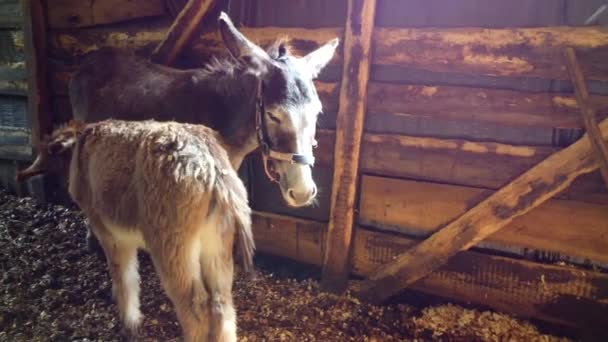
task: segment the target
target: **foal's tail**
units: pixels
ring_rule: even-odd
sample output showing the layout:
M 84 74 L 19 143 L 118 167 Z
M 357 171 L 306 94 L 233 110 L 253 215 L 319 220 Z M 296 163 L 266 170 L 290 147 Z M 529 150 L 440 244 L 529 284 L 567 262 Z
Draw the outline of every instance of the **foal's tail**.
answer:
M 236 173 L 231 170 L 225 177 L 221 177 L 224 184 L 225 185 L 216 190 L 215 198 L 218 199 L 218 205 L 222 207 L 221 212 L 225 213 L 230 217 L 226 217 L 228 221 L 235 223 L 236 233 L 236 249 L 237 255 L 241 260 L 244 271 L 249 272 L 253 270 L 253 257 L 255 250 L 255 244 L 252 231 L 251 213 L 251 209 L 248 202 L 247 192 L 243 183 Z

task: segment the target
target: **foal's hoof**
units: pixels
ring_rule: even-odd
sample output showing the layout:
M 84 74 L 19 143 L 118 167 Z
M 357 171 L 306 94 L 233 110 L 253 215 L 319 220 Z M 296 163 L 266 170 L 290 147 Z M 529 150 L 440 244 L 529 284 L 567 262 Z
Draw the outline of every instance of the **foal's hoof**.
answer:
M 138 341 L 138 329 L 136 328 L 129 328 L 123 327 L 121 330 L 121 340 L 125 342 L 133 342 Z

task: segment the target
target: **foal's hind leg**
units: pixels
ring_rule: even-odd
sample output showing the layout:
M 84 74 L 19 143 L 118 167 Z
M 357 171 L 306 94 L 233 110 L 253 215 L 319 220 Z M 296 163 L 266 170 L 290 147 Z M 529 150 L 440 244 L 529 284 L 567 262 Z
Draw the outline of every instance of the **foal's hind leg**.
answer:
M 93 232 L 99 241 L 105 253 L 109 270 L 112 280 L 112 290 L 113 296 L 117 303 L 121 319 L 123 323 L 123 333 L 130 338 L 135 338 L 137 335 L 137 331 L 142 319 L 140 310 L 139 291 L 140 290 L 137 255 L 137 247 L 129 244 L 122 240 L 118 239 L 105 227 L 101 221 L 94 216 L 90 216 L 91 228 Z
M 209 296 L 202 283 L 199 258 L 201 246 L 199 238 L 181 238 L 176 234 L 170 239 L 151 239 L 150 243 L 155 245 L 149 250 L 154 251 L 151 256 L 165 291 L 172 302 L 186 342 L 193 341 L 209 341 L 209 308 L 208 304 Z
M 234 270 L 233 257 L 234 229 L 231 224 L 223 230 L 220 225 L 216 225 L 219 221 L 211 221 L 203 235 L 204 248 L 202 249 L 201 260 L 203 279 L 210 293 L 210 332 L 211 340 L 225 342 L 236 342 L 237 338 L 236 329 L 236 314 L 233 303 L 232 294 L 232 289 Z

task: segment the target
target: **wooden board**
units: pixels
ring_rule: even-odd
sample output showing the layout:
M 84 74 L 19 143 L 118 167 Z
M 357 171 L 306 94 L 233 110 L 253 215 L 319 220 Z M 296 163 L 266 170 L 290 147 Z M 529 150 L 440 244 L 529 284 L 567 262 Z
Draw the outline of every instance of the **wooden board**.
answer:
M 376 0 L 348 0 L 347 20 L 344 41 L 344 63 L 339 96 L 339 109 L 336 122 L 336 141 L 334 149 L 334 172 L 332 185 L 331 204 L 327 238 L 327 250 L 324 258 L 322 287 L 337 293 L 343 291 L 347 283 L 349 257 L 353 225 L 355 221 L 355 202 L 357 194 L 357 186 L 359 178 L 359 160 L 366 110 L 368 81 L 370 76 L 372 36 L 374 24 Z
M 175 60 L 192 38 L 197 29 L 204 26 L 210 26 L 215 27 L 217 17 L 219 16 L 220 9 L 216 0 L 190 0 L 175 19 L 164 38 L 155 49 L 149 59 L 156 63 L 167 65 L 172 65 Z
M 517 218 L 533 210 L 566 188 L 579 176 L 597 170 L 599 166 L 593 157 L 591 144 L 585 135 L 579 141 L 547 158 L 480 202 L 465 213 L 420 243 L 377 270 L 362 283 L 361 290 L 357 295 L 363 299 L 378 303 L 383 301 L 445 264 L 452 257 L 459 252 L 469 249 L 497 232 Z M 608 118 L 600 123 L 600 129 L 604 137 L 608 137 Z
M 515 145 L 451 139 L 442 139 L 401 135 L 365 133 L 363 139 L 361 162 L 360 166 L 362 172 L 381 175 L 492 189 L 498 189 L 559 149 L 551 147 Z M 601 177 L 596 173 L 582 176 L 563 192 L 557 198 L 600 204 L 608 204 L 608 192 L 602 185 Z M 319 165 L 333 165 L 334 132 L 329 130 L 318 130 L 317 137 L 319 147 L 315 153 Z
M 512 0 L 508 1 L 496 0 L 459 0 L 455 1 L 435 0 L 379 0 L 377 26 L 420 27 L 486 27 L 490 28 L 515 27 L 552 26 L 561 25 L 563 1 L 547 0 Z
M 393 115 L 431 117 L 444 119 L 492 123 L 501 125 L 579 128 L 583 126 L 576 100 L 572 94 L 560 93 L 538 93 L 482 88 L 446 86 L 435 86 L 403 85 L 386 83 L 372 82 L 369 87 L 369 93 L 368 110 L 376 113 L 389 113 Z M 595 108 L 608 113 L 608 96 L 594 96 Z
M 592 324 L 606 324 L 607 316 L 603 314 L 607 308 L 608 290 L 608 275 L 574 268 L 541 264 L 472 252 L 461 252 L 444 266 L 412 285 L 412 289 L 462 302 L 485 306 L 529 318 L 538 318 L 551 322 L 572 325 L 578 325 L 585 322 Z M 325 248 L 326 223 L 296 219 L 288 217 L 256 212 L 254 216 L 254 235 L 258 251 L 286 257 L 309 264 L 320 265 Z M 372 231 L 357 227 L 354 234 L 352 262 L 352 273 L 361 276 L 367 276 L 378 267 L 414 245 L 416 240 L 381 232 Z
M 10 96 L 0 96 L 0 126 L 19 127 L 27 127 L 27 101 L 24 97 Z
M 39 142 L 43 135 L 51 132 L 52 128 L 52 121 L 50 109 L 50 91 L 48 87 L 47 50 L 47 34 L 43 0 L 24 0 L 22 9 L 24 17 L 24 25 L 25 59 L 27 74 L 28 104 L 28 120 L 32 133 L 32 146 L 38 146 Z
M 496 249 L 520 251 L 531 249 L 552 253 L 556 259 L 568 260 L 567 257 L 574 257 L 573 261 L 583 262 L 588 259 L 596 263 L 608 265 L 608 234 L 608 205 L 603 205 L 554 199 L 548 201 L 534 210 L 518 218 L 483 242 L 480 246 Z M 491 194 L 493 190 L 370 176 L 363 176 L 360 193 L 359 223 L 383 228 L 388 230 L 426 237 L 460 216 Z
M 230 0 L 228 13 L 234 21 L 246 26 L 255 27 L 275 26 L 282 27 L 302 27 L 307 28 L 341 26 L 346 22 L 347 4 L 347 0 L 292 0 L 288 1 L 282 0 L 259 0 L 255 1 L 247 0 Z
M 20 28 L 22 25 L 22 13 L 20 4 L 20 0 L 0 0 L 0 29 L 13 28 Z
M 49 0 L 47 3 L 48 27 L 52 29 L 59 28 L 71 28 L 92 26 L 115 23 L 140 18 L 158 16 L 165 14 L 164 0 L 105 0 L 101 1 L 89 0 Z
M 463 29 L 426 29 L 378 28 L 373 35 L 374 65 L 391 65 L 432 71 L 497 76 L 520 77 L 535 77 L 567 80 L 568 76 L 561 51 L 566 47 L 572 47 L 580 51 L 583 70 L 593 80 L 608 80 L 608 66 L 603 62 L 608 55 L 608 28 L 596 27 L 550 27 L 546 28 L 494 29 L 469 28 Z M 163 38 L 159 31 L 166 32 L 168 24 L 163 27 L 156 27 L 109 31 L 105 29 L 80 30 L 76 32 L 55 32 L 50 35 L 52 50 L 57 56 L 77 56 L 98 47 L 115 44 L 128 48 L 157 43 Z M 243 33 L 255 42 L 262 44 L 267 43 L 282 35 L 291 37 L 296 51 L 309 51 L 334 37 L 343 37 L 343 28 L 320 28 L 316 29 L 265 27 L 261 28 L 242 28 Z M 218 32 L 209 32 L 193 42 L 192 52 L 201 56 L 220 53 L 226 53 Z M 331 63 L 341 63 L 342 53 L 337 53 Z
M 13 160 L 19 160 L 26 161 L 31 160 L 32 154 L 32 150 L 30 140 L 31 133 L 29 129 L 22 127 L 0 126 L 0 159 Z
M 380 28 L 375 31 L 374 40 L 375 64 L 392 65 L 435 71 L 501 76 L 536 77 L 565 80 L 569 79 L 562 52 L 565 47 L 572 47 L 580 52 L 580 60 L 584 73 L 591 79 L 608 81 L 608 65 L 604 62 L 608 56 L 608 27 L 551 27 L 546 28 L 500 29 L 464 28 L 460 29 L 426 29 Z
M 53 30 L 48 32 L 49 50 L 49 56 L 68 61 L 77 60 L 90 52 L 103 47 L 115 47 L 136 53 L 147 57 L 164 37 L 166 32 L 170 26 L 170 22 L 167 17 L 159 19 L 150 19 L 140 23 L 126 23 L 119 26 L 86 28 L 77 30 Z

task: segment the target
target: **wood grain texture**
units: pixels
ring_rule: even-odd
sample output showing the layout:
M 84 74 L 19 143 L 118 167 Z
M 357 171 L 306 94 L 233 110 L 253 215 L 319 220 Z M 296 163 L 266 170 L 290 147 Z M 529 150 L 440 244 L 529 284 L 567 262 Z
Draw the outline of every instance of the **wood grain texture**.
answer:
M 22 25 L 22 14 L 20 2 L 19 0 L 4 0 L 0 2 L 0 29 L 15 28 L 20 28 Z
M 89 0 L 49 0 L 46 7 L 48 18 L 48 25 L 50 29 L 87 27 L 105 24 L 109 24 L 121 22 L 139 18 L 158 16 L 165 14 L 164 0 L 105 0 L 101 1 Z
M 389 113 L 393 115 L 430 117 L 451 120 L 482 122 L 502 125 L 547 127 L 558 128 L 574 128 L 583 127 L 583 122 L 578 112 L 580 108 L 572 94 L 562 93 L 539 93 L 483 88 L 448 86 L 435 86 L 403 85 L 387 83 L 371 82 L 369 88 L 368 111 L 379 113 Z M 594 96 L 594 105 L 599 110 L 608 112 L 608 96 Z
M 360 148 L 366 109 L 367 91 L 371 62 L 372 33 L 374 24 L 376 1 L 348 0 L 347 20 L 344 41 L 344 59 L 342 79 L 340 87 L 339 110 L 337 116 L 333 182 L 332 187 L 331 205 L 327 239 L 327 247 L 323 265 L 323 279 L 322 284 L 325 289 L 336 292 L 340 292 L 345 288 L 348 275 L 350 247 L 355 214 L 355 201 L 357 190 Z
M 184 48 L 190 41 L 197 28 L 202 25 L 210 24 L 212 19 L 216 19 L 217 11 L 213 11 L 219 2 L 215 0 L 190 0 L 176 18 L 163 39 L 153 52 L 150 58 L 153 62 L 166 65 L 171 65 Z
M 459 139 L 444 139 L 393 134 L 364 133 L 360 161 L 361 172 L 372 174 L 491 189 L 498 189 L 555 152 L 560 151 L 557 147 L 516 145 L 487 142 L 478 142 Z M 561 199 L 599 204 L 608 204 L 608 190 L 602 186 L 602 180 L 598 173 L 580 176 L 570 187 L 555 196 Z M 317 130 L 317 137 L 319 148 L 314 152 L 319 165 L 333 165 L 334 159 L 335 132 L 331 130 Z
M 608 235 L 608 204 L 603 205 L 555 199 L 551 199 L 526 214 L 519 217 L 476 246 L 506 251 L 513 250 L 520 254 L 528 248 L 563 259 L 579 260 L 579 264 L 589 260 L 596 264 L 608 265 Z M 363 176 L 360 193 L 359 223 L 368 226 L 373 226 L 392 231 L 426 237 L 453 221 L 487 197 L 492 194 L 493 190 L 370 176 Z
M 46 24 L 44 10 L 44 6 L 42 0 L 24 0 L 22 10 L 25 18 L 23 27 L 24 31 L 26 65 L 26 69 L 28 74 L 27 82 L 28 86 L 28 116 L 32 134 L 32 142 L 33 146 L 38 146 L 39 142 L 43 135 L 49 133 L 52 129 L 52 122 L 51 113 L 49 108 L 50 100 L 50 92 L 48 86 Z
M 411 289 L 461 302 L 485 306 L 530 318 L 536 318 L 555 323 L 578 326 L 586 322 L 592 325 L 606 324 L 607 316 L 601 313 L 607 308 L 605 302 L 608 297 L 608 275 L 574 268 L 548 265 L 466 251 L 457 255 L 446 264 L 413 284 Z M 321 265 L 325 249 L 325 237 L 327 228 L 325 223 L 265 213 L 256 212 L 252 218 L 257 251 L 285 257 L 308 264 Z M 351 274 L 366 276 L 382 265 L 414 246 L 417 240 L 382 232 L 372 231 L 359 227 L 354 230 Z
M 571 48 L 567 48 L 565 52 L 568 69 L 574 88 L 577 102 L 579 106 L 579 110 L 584 122 L 585 127 L 594 150 L 598 161 L 600 170 L 606 186 L 608 187 L 608 144 L 604 140 L 597 124 L 596 110 L 590 106 L 590 98 L 585 79 L 577 59 L 576 52 Z
M 372 42 L 373 65 L 388 65 L 439 72 L 512 77 L 532 77 L 567 80 L 568 76 L 562 51 L 567 47 L 572 47 L 580 51 L 580 60 L 584 73 L 592 80 L 608 80 L 608 67 L 604 61 L 608 56 L 608 29 L 601 27 L 559 27 L 504 29 L 460 28 L 439 29 L 425 28 L 406 29 L 402 28 L 384 27 L 374 30 Z M 260 44 L 274 40 L 282 34 L 291 37 L 296 51 L 310 50 L 334 37 L 342 37 L 344 30 L 340 28 L 320 28 L 314 29 L 273 27 L 255 28 L 243 27 L 242 32 L 253 41 Z M 99 46 L 124 39 L 105 39 L 99 36 L 135 35 L 119 30 L 112 32 L 98 28 L 73 32 L 55 32 L 50 35 L 53 51 L 60 55 L 77 55 L 90 49 L 93 41 Z M 210 32 L 193 39 L 191 52 L 200 57 L 226 53 L 218 32 Z M 170 24 L 166 22 L 161 35 L 154 29 L 138 27 L 136 40 L 143 44 L 161 41 Z M 332 63 L 341 63 L 344 57 L 340 51 L 334 56 Z
M 381 302 L 444 264 L 458 252 L 470 248 L 507 225 L 515 219 L 540 205 L 571 184 L 574 179 L 581 175 L 595 170 L 599 167 L 593 156 L 590 141 L 585 137 L 572 145 L 554 154 L 528 171 L 481 202 L 454 221 L 422 242 L 401 255 L 393 261 L 381 267 L 366 279 L 358 295 L 366 300 L 374 302 Z M 608 136 L 608 118 L 601 123 L 601 129 L 604 136 Z
M 580 51 L 583 70 L 590 80 L 608 80 L 608 65 L 604 62 L 608 56 L 608 27 L 547 27 L 545 28 L 493 29 L 474 28 L 432 29 L 378 28 L 374 35 L 374 48 L 375 64 L 396 65 L 433 71 L 450 72 L 498 76 L 523 76 L 565 80 L 569 78 L 564 62 L 563 48 L 572 47 Z

